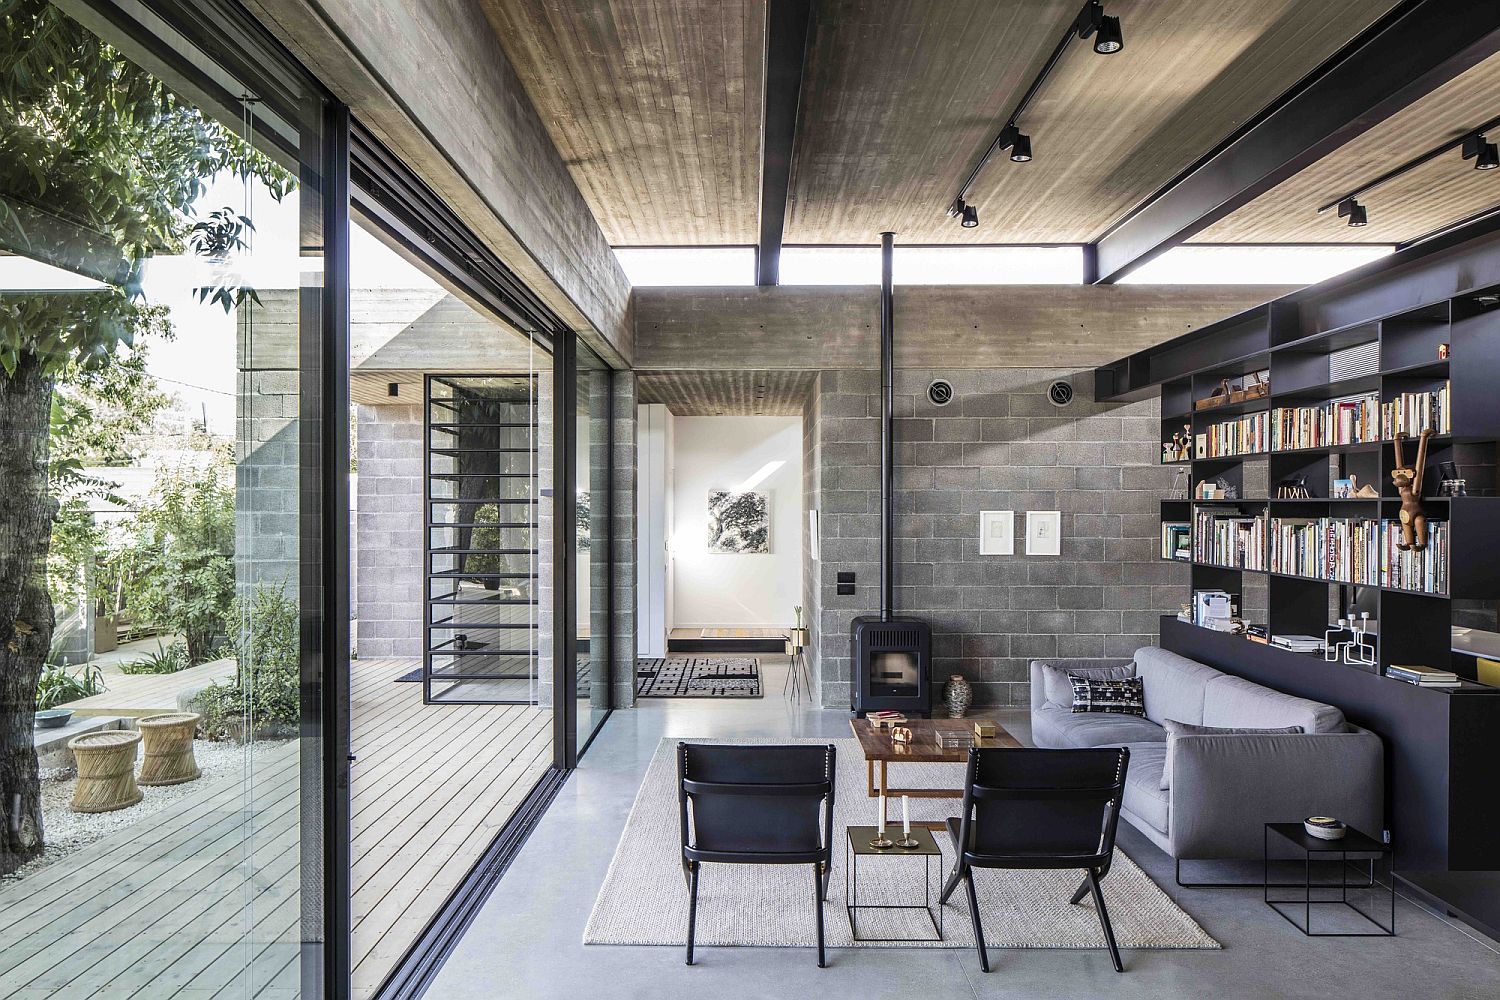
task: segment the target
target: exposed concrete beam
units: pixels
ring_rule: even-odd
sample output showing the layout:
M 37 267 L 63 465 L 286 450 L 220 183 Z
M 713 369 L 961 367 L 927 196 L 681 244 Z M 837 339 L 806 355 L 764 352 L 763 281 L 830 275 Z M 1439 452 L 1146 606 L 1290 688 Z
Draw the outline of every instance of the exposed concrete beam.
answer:
M 1285 98 L 1113 228 L 1098 241 L 1095 281 L 1112 282 L 1218 221 L 1346 143 L 1500 51 L 1500 4 L 1455 0 L 1424 0 L 1401 5 L 1355 40 Z
M 387 145 L 435 189 L 529 286 L 600 354 L 617 364 L 631 361 L 630 285 L 478 4 L 467 0 L 246 0 L 247 6 Z
M 948 368 L 1093 366 L 1162 342 L 1291 291 L 1285 286 L 1127 286 L 897 286 L 895 294 L 895 346 L 897 367 L 944 367 Z M 777 369 L 805 370 L 873 368 L 879 365 L 879 288 L 872 286 L 778 286 L 721 288 L 642 288 L 635 290 L 636 366 L 638 371 Z

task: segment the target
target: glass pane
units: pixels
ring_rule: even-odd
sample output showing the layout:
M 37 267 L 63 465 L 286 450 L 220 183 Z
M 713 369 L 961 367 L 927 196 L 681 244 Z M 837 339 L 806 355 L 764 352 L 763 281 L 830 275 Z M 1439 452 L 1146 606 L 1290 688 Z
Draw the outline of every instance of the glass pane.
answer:
M 357 654 L 351 665 L 351 858 L 353 995 L 367 999 L 388 975 L 509 819 L 511 812 L 553 762 L 551 701 L 539 675 L 538 466 L 540 368 L 550 369 L 551 359 L 526 336 L 452 294 L 440 275 L 417 268 L 374 223 L 358 219 L 351 235 L 351 391 L 355 465 L 352 477 L 351 607 Z
M 24 455 L 50 455 L 50 468 L 6 477 L 0 556 L 0 589 L 21 588 L 25 641 L 0 672 L 0 744 L 21 749 L 0 770 L 0 991 L 10 996 L 295 997 L 320 978 L 322 869 L 303 860 L 320 856 L 322 739 L 315 701 L 323 665 L 311 639 L 319 634 L 318 463 L 304 443 L 317 437 L 319 372 L 303 360 L 321 356 L 321 102 L 315 93 L 288 94 L 296 73 L 280 74 L 276 99 L 257 97 L 256 80 L 235 81 L 194 48 L 150 65 L 193 67 L 166 79 L 134 60 L 142 43 L 103 37 L 48 3 L 7 4 L 0 54 L 8 82 L 0 101 L 0 466 L 28 470 Z M 217 25 L 217 7 L 206 2 L 198 13 Z
M 578 345 L 575 471 L 576 479 L 577 552 L 576 627 L 578 658 L 578 733 L 581 746 L 605 718 L 611 706 L 610 529 L 611 371 L 583 344 Z

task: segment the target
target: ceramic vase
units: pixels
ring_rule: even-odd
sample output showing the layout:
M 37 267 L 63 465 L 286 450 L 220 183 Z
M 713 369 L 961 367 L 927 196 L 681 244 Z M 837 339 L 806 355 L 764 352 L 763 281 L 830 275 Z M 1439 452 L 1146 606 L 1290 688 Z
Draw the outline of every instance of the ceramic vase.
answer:
M 961 675 L 956 674 L 951 676 L 944 690 L 944 701 L 950 718 L 963 718 L 972 703 L 973 697 L 973 691 L 968 681 Z

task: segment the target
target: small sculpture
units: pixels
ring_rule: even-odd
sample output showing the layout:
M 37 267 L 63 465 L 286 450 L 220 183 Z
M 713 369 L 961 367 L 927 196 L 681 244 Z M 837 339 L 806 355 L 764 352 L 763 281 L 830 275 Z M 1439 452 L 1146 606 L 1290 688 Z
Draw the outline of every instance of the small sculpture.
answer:
M 903 726 L 894 726 L 891 732 L 891 740 L 893 744 L 907 745 L 911 743 L 913 738 L 913 734 L 910 728 Z
M 1402 540 L 1398 545 L 1398 549 L 1423 551 L 1427 543 L 1427 523 L 1421 503 L 1421 492 L 1429 439 L 1433 432 L 1428 428 L 1421 432 L 1415 466 L 1409 468 L 1404 462 L 1401 443 L 1405 437 L 1404 432 L 1397 432 L 1394 441 L 1394 457 L 1396 466 L 1391 475 L 1401 501 L 1399 516 L 1402 526 Z

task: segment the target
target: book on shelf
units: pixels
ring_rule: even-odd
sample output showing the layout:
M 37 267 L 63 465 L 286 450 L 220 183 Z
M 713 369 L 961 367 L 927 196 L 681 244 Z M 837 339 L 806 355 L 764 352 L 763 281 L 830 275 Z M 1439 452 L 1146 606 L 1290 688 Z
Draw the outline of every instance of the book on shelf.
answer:
M 1365 586 L 1382 586 L 1440 595 L 1447 594 L 1449 533 L 1446 521 L 1428 521 L 1428 545 L 1421 551 L 1400 549 L 1401 525 L 1397 519 L 1276 517 L 1270 519 L 1270 572 L 1292 576 Z
M 1195 435 L 1195 456 L 1200 459 L 1246 455 L 1266 452 L 1269 448 L 1269 434 L 1270 418 L 1269 411 L 1263 410 L 1211 425 Z
M 1272 412 L 1270 428 L 1270 449 L 1274 451 L 1327 447 L 1368 442 L 1378 440 L 1380 415 L 1378 394 L 1371 393 L 1339 399 L 1319 404 L 1291 407 L 1277 407 Z
M 1454 672 L 1422 665 L 1409 665 L 1391 664 L 1386 669 L 1386 676 L 1419 686 L 1430 687 L 1462 687 L 1462 681 Z
M 1426 547 L 1420 551 L 1413 549 L 1403 550 L 1399 547 L 1403 537 L 1401 523 L 1393 518 L 1382 522 L 1380 584 L 1386 587 L 1439 595 L 1448 594 L 1448 574 L 1450 540 L 1448 521 L 1427 521 L 1428 540 Z
M 1179 559 L 1188 560 L 1192 559 L 1191 526 L 1189 522 L 1162 522 L 1161 531 L 1161 557 L 1167 559 Z
M 1400 393 L 1381 407 L 1381 438 L 1391 441 L 1399 432 L 1409 437 L 1417 437 L 1425 429 L 1431 429 L 1435 434 L 1444 435 L 1451 433 L 1451 382 L 1444 382 L 1440 389 Z
M 1296 634 L 1271 636 L 1270 644 L 1296 652 L 1308 653 L 1313 652 L 1322 652 L 1325 648 L 1325 641 L 1321 638 L 1313 636 Z
M 1192 542 L 1194 561 L 1232 568 L 1265 570 L 1266 520 L 1264 515 L 1245 515 L 1216 508 L 1199 508 L 1194 511 Z

